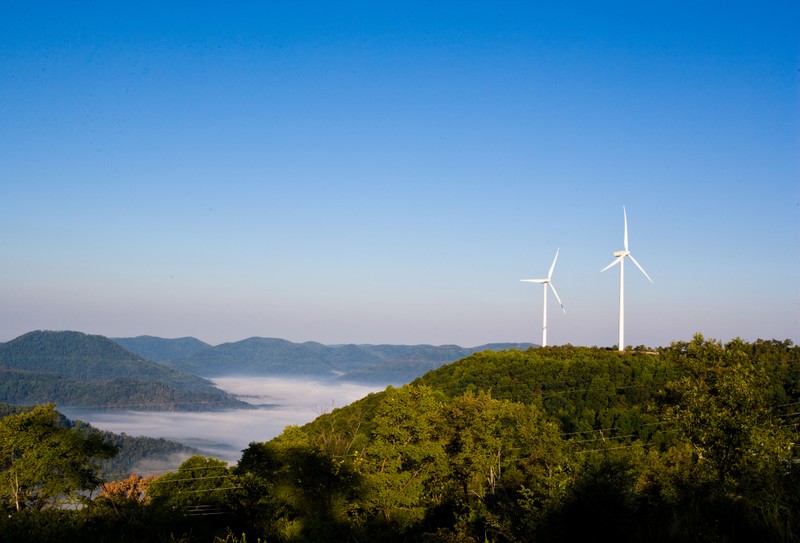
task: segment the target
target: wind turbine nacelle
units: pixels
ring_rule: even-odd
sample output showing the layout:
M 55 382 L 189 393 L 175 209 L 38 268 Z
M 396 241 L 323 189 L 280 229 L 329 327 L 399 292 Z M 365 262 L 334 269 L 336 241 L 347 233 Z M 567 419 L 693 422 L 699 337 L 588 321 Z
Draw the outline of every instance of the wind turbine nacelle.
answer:
M 625 255 L 628 254 L 626 251 L 615 251 L 613 254 L 614 257 L 620 257 Z

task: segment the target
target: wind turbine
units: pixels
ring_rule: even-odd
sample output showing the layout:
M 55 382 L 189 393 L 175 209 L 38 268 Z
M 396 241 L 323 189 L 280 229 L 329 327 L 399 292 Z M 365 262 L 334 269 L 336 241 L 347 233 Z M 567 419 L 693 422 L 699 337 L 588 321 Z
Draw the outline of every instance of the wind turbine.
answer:
M 548 294 L 547 287 L 549 286 L 561 306 L 562 311 L 565 313 L 563 305 L 551 281 L 553 271 L 559 254 L 559 250 L 558 248 L 555 257 L 549 271 L 547 278 L 543 279 L 524 279 L 520 281 L 543 284 L 544 295 L 543 308 L 542 346 L 547 346 L 547 302 Z
M 649 281 L 653 284 L 653 281 L 632 255 L 629 249 L 628 238 L 627 219 L 625 207 L 623 205 L 624 223 L 624 249 L 621 251 L 615 251 L 613 255 L 616 259 L 600 271 L 603 272 L 619 263 L 620 267 L 619 324 L 619 339 L 618 348 L 620 352 L 625 350 L 624 336 L 624 261 L 626 257 L 630 258 L 632 262 L 636 265 Z

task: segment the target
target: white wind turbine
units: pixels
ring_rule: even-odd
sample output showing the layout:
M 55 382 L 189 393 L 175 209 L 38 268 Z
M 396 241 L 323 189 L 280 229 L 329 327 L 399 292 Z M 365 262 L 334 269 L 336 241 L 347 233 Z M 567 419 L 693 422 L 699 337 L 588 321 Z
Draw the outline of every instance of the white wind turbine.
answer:
M 538 283 L 543 284 L 544 293 L 543 310 L 542 344 L 543 347 L 547 345 L 547 302 L 548 294 L 547 287 L 549 285 L 553 293 L 561 306 L 562 311 L 565 313 L 563 305 L 551 281 L 553 272 L 559 252 L 558 248 L 555 257 L 549 271 L 547 278 L 543 279 L 524 279 L 520 281 L 527 282 Z
M 604 272 L 616 264 L 620 265 L 619 325 L 619 340 L 618 347 L 619 351 L 624 351 L 625 347 L 624 338 L 624 263 L 625 257 L 628 257 L 640 270 L 652 284 L 652 280 L 642 267 L 631 254 L 629 249 L 628 240 L 627 219 L 625 207 L 623 205 L 624 223 L 624 250 L 614 252 L 613 256 L 618 257 L 607 266 L 600 271 Z

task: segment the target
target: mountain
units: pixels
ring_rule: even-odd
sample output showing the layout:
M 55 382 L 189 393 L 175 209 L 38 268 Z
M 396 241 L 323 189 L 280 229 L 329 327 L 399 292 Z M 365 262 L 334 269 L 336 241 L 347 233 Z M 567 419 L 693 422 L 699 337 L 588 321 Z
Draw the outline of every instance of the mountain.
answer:
M 168 361 L 164 363 L 176 369 L 207 377 L 229 375 L 316 375 L 333 376 L 333 368 L 329 359 L 326 355 L 327 347 L 319 343 L 311 342 L 300 344 L 281 339 L 267 338 L 251 338 L 240 341 L 222 344 L 183 359 Z M 341 361 L 344 365 L 361 363 L 362 354 L 350 352 L 351 356 Z
M 212 347 L 211 345 L 192 337 L 168 339 L 151 336 L 140 336 L 129 338 L 111 338 L 126 349 L 139 355 L 148 360 L 159 362 L 178 359 L 187 358 Z
M 21 405 L 52 402 L 60 405 L 111 408 L 131 408 L 165 410 L 192 410 L 249 406 L 213 386 L 209 381 L 145 359 L 123 348 L 120 344 L 102 336 L 72 332 L 34 331 L 0 345 L 0 401 Z
M 349 344 L 328 346 L 316 342 L 294 343 L 283 339 L 254 337 L 244 340 L 201 349 L 189 356 L 170 359 L 162 358 L 163 363 L 179 371 L 211 378 L 232 375 L 265 376 L 297 376 L 319 378 L 338 378 L 343 380 L 374 383 L 405 383 L 428 371 L 478 352 L 489 350 L 495 351 L 513 349 L 526 350 L 534 345 L 526 343 L 498 343 L 468 348 L 452 345 L 437 346 L 429 345 L 389 345 Z M 150 342 L 136 341 L 137 337 L 115 340 L 142 355 Z M 161 352 L 170 352 L 169 342 L 182 340 L 161 340 Z

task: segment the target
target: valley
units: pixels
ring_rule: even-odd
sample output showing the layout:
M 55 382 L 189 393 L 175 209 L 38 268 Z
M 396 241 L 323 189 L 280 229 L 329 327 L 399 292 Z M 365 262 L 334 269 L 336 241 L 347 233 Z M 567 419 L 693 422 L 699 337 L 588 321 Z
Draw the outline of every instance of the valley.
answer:
M 71 419 L 84 421 L 99 429 L 121 434 L 167 439 L 194 448 L 202 454 L 223 460 L 232 464 L 238 461 L 244 449 L 252 442 L 267 441 L 277 436 L 288 426 L 307 424 L 318 416 L 349 404 L 383 388 L 379 386 L 343 382 L 280 377 L 221 377 L 213 379 L 214 385 L 237 398 L 250 404 L 254 408 L 180 412 L 170 411 L 98 410 L 64 407 L 59 410 Z M 187 457 L 160 458 L 157 462 L 144 462 L 137 473 L 147 475 L 174 469 Z

